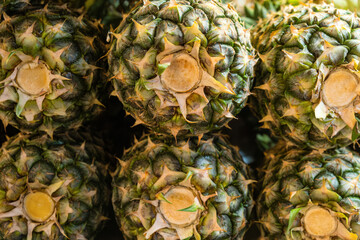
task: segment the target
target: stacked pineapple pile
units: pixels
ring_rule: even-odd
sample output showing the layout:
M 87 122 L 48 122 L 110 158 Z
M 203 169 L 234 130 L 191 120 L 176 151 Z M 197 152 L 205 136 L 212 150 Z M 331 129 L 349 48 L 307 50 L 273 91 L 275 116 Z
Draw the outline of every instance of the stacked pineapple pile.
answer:
M 254 97 L 251 104 L 252 108 L 266 128 L 270 129 L 271 133 L 280 140 L 275 147 L 265 153 L 265 164 L 261 178 L 261 188 L 258 200 L 257 211 L 262 236 L 266 239 L 334 239 L 355 240 L 360 236 L 359 219 L 359 183 L 359 154 L 347 147 L 359 140 L 359 90 L 360 78 L 358 42 L 360 44 L 360 18 L 353 12 L 335 8 L 334 5 L 308 3 L 298 6 L 285 6 L 281 12 L 276 12 L 261 20 L 252 30 L 252 43 L 258 52 L 260 59 L 256 67 L 256 77 L 254 89 Z
M 264 125 L 278 141 L 275 147 L 265 152 L 265 164 L 260 174 L 259 195 L 256 208 L 262 237 L 266 239 L 303 239 L 356 240 L 360 234 L 360 155 L 350 148 L 360 137 L 359 121 L 360 103 L 360 18 L 353 12 L 337 7 L 352 8 L 347 4 L 305 3 L 286 1 L 281 11 L 279 1 L 264 1 L 252 3 L 255 8 L 249 9 L 247 4 L 232 2 L 226 5 L 214 0 L 146 0 L 142 1 L 94 0 L 79 1 L 55 0 L 0 0 L 0 49 L 1 66 L 0 77 L 0 118 L 5 128 L 20 132 L 3 143 L 0 153 L 0 239 L 94 239 L 106 220 L 110 192 L 107 182 L 112 176 L 112 200 L 115 217 L 125 239 L 242 239 L 249 226 L 253 205 L 252 177 L 238 150 L 219 132 L 242 110 L 251 94 L 250 107 Z M 111 94 L 121 102 L 126 113 L 135 119 L 135 125 L 144 124 L 149 131 L 124 152 L 113 171 L 107 171 L 111 162 L 104 145 L 89 132 L 80 131 L 99 115 Z M 245 29 L 240 19 L 244 16 L 252 21 L 253 29 Z M 238 6 L 239 15 L 231 4 Z M 100 131 L 107 127 L 100 124 Z
M 231 8 L 214 1 L 145 1 L 141 3 L 110 1 L 89 1 L 3 0 L 0 5 L 1 13 L 0 41 L 1 45 L 0 117 L 5 127 L 14 127 L 22 132 L 3 143 L 0 156 L 0 200 L 0 239 L 94 239 L 104 222 L 108 197 L 106 155 L 88 136 L 84 137 L 76 131 L 90 119 L 98 115 L 107 96 L 107 79 L 111 80 L 114 95 L 122 102 L 126 111 L 136 119 L 136 123 L 143 123 L 153 130 L 125 153 L 113 174 L 113 204 L 116 217 L 126 239 L 209 239 L 242 238 L 249 225 L 249 219 L 253 205 L 250 174 L 237 149 L 218 133 L 209 133 L 222 128 L 243 108 L 250 93 L 256 60 L 249 33 L 240 23 L 238 14 Z M 109 30 L 108 45 L 102 44 L 106 34 L 101 23 L 91 20 L 99 17 Z M 122 8 L 134 7 L 128 16 L 122 15 Z
M 109 159 L 103 151 L 87 133 L 74 132 L 88 120 L 98 115 L 102 107 L 101 99 L 106 88 L 106 82 L 104 68 L 106 62 L 100 60 L 106 50 L 105 44 L 100 40 L 101 28 L 98 24 L 60 5 L 45 5 L 38 0 L 29 5 L 29 1 L 1 1 L 0 8 L 1 19 L 0 28 L 0 56 L 1 60 L 0 81 L 0 118 L 5 128 L 11 132 L 21 131 L 6 141 L 0 150 L 0 239 L 12 240 L 19 239 L 94 239 L 95 235 L 104 225 L 110 201 L 110 190 L 107 184 L 107 176 L 106 165 Z
M 242 239 L 249 225 L 249 219 L 253 205 L 251 180 L 248 167 L 243 161 L 237 149 L 218 133 L 212 132 L 222 128 L 243 108 L 250 93 L 256 60 L 254 50 L 251 46 L 249 32 L 243 28 L 238 15 L 232 8 L 213 1 L 202 0 L 192 1 L 159 0 L 140 3 L 122 22 L 115 31 L 110 32 L 109 73 L 114 90 L 112 94 L 120 100 L 128 114 L 136 119 L 136 124 L 144 124 L 151 130 L 150 134 L 144 136 L 125 152 L 117 169 L 113 174 L 113 206 L 117 220 L 126 239 Z

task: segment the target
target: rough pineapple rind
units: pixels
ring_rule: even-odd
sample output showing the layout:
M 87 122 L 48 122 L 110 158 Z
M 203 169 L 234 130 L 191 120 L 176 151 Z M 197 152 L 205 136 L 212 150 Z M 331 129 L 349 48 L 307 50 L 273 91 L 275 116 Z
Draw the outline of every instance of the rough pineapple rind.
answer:
M 257 203 L 257 212 L 259 225 L 264 239 L 272 239 L 277 240 L 294 239 L 358 239 L 354 236 L 360 236 L 359 214 L 360 206 L 360 183 L 359 179 L 360 175 L 360 157 L 358 153 L 346 148 L 342 148 L 334 150 L 329 150 L 324 153 L 319 151 L 311 150 L 304 150 L 293 147 L 288 147 L 284 142 L 280 142 L 277 146 L 265 153 L 265 164 L 260 185 L 261 191 Z M 347 230 L 347 238 L 343 237 L 332 236 L 328 238 L 316 238 L 308 234 L 304 228 L 303 221 L 303 216 L 307 209 L 314 206 L 319 206 L 330 210 L 331 214 L 336 215 L 338 220 Z
M 106 180 L 107 172 L 105 164 L 108 160 L 100 147 L 92 143 L 90 139 L 83 139 L 81 134 L 73 133 L 54 136 L 54 140 L 49 139 L 46 135 L 40 135 L 28 136 L 20 134 L 6 141 L 0 151 L 0 239 L 14 240 L 49 239 L 94 239 L 97 232 L 102 228 L 110 201 L 110 192 Z M 23 198 L 28 192 L 39 192 L 50 193 L 50 195 L 56 203 L 54 214 L 46 221 L 42 223 L 33 222 L 23 213 Z
M 0 117 L 6 127 L 9 124 L 14 126 L 25 132 L 32 132 L 37 130 L 44 131 L 51 135 L 57 128 L 76 128 L 85 120 L 98 114 L 101 109 L 101 104 L 98 98 L 106 83 L 103 71 L 99 69 L 102 65 L 101 57 L 104 53 L 104 45 L 100 39 L 100 30 L 98 26 L 80 16 L 75 15 L 65 8 L 51 5 L 41 9 L 30 7 L 23 9 L 22 13 L 9 16 L 4 11 L 1 16 L 0 33 L 0 54 L 1 58 L 0 87 Z M 25 92 L 17 82 L 17 72 L 21 66 L 28 62 L 42 63 L 49 71 L 51 80 L 50 89 L 38 95 L 32 95 Z
M 43 2 L 48 2 L 52 4 L 54 3 L 61 4 L 66 4 L 69 9 L 84 13 L 88 18 L 99 19 L 104 24 L 106 29 L 110 29 L 110 25 L 113 29 L 118 26 L 123 18 L 123 16 L 127 14 L 130 10 L 130 9 L 134 7 L 137 2 L 136 0 L 49 0 L 43 0 Z M 41 0 L 30 0 L 30 2 L 38 2 Z
M 113 205 L 118 223 L 126 239 L 143 239 L 144 233 L 151 234 L 148 239 L 179 239 L 174 229 L 163 229 L 153 233 L 156 209 L 151 203 L 158 200 L 159 192 L 172 187 L 187 185 L 191 180 L 191 188 L 195 188 L 202 197 L 210 196 L 204 206 L 205 210 L 201 212 L 200 220 L 193 231 L 194 236 L 190 239 L 216 239 L 241 239 L 248 227 L 249 217 L 253 206 L 251 181 L 249 177 L 248 167 L 244 163 L 236 148 L 230 146 L 228 142 L 219 136 L 204 139 L 192 138 L 187 141 L 183 140 L 176 143 L 171 139 L 162 140 L 146 136 L 141 140 L 136 142 L 134 146 L 127 150 L 120 162 L 119 166 L 113 176 Z M 192 173 L 191 179 L 188 174 Z M 183 232 L 178 229 L 178 233 Z
M 336 70 L 342 69 L 357 76 L 359 72 L 358 64 L 360 55 L 357 47 L 360 40 L 360 19 L 352 12 L 335 8 L 331 5 L 304 4 L 299 6 L 286 6 L 282 12 L 274 13 L 268 18 L 260 21 L 253 31 L 252 41 L 259 54 L 261 60 L 257 67 L 257 74 L 254 92 L 256 98 L 252 98 L 252 107 L 264 124 L 264 128 L 269 128 L 275 136 L 280 136 L 302 146 L 325 149 L 340 146 L 346 146 L 358 138 L 358 117 L 358 95 L 345 109 L 340 109 L 324 106 L 322 88 L 328 77 Z
M 241 17 L 245 24 L 246 28 L 249 28 L 255 25 L 260 19 L 267 18 L 270 13 L 278 11 L 282 11 L 282 7 L 290 4 L 295 6 L 303 3 L 310 2 L 306 0 L 248 0 L 235 0 L 231 1 L 227 0 L 222 0 L 222 2 L 232 4 Z M 359 9 L 359 2 L 356 0 L 329 0 L 325 1 L 321 0 L 312 0 L 311 3 L 321 3 L 325 2 L 334 4 L 336 8 L 349 10 L 355 12 Z
M 128 112 L 136 119 L 136 124 L 143 124 L 158 132 L 176 135 L 181 134 L 199 134 L 220 128 L 230 121 L 244 106 L 252 84 L 253 68 L 255 62 L 255 54 L 249 42 L 249 32 L 245 30 L 238 20 L 238 16 L 233 9 L 214 1 L 172 1 L 161 0 L 157 1 L 146 1 L 128 15 L 112 35 L 111 47 L 109 55 L 110 75 L 115 90 L 113 94 L 119 98 Z M 198 62 L 202 75 L 208 78 L 208 82 L 201 82 L 188 92 L 175 92 L 165 87 L 161 80 L 162 74 L 168 65 L 160 63 L 161 61 L 180 52 L 186 52 Z M 178 75 L 179 80 L 184 76 Z
M 84 1 L 75 0 L 71 1 L 61 1 L 64 2 L 69 2 L 68 4 L 70 8 L 76 7 L 81 8 L 79 7 L 84 7 L 87 15 L 89 17 L 100 19 L 103 24 L 108 28 L 112 25 L 112 28 L 116 28 L 120 23 L 123 18 L 137 2 L 136 0 L 88 0 Z

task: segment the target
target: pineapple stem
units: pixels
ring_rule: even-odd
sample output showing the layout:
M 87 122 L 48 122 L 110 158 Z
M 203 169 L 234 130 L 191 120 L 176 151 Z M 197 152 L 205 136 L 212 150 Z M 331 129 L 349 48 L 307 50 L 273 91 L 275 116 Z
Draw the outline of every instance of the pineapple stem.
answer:
M 201 79 L 199 66 L 196 60 L 187 53 L 181 53 L 179 54 L 173 55 L 170 63 L 161 76 L 161 80 L 164 85 L 169 89 L 175 92 L 187 92 L 191 90 L 197 86 Z
M 333 216 L 331 214 L 328 210 L 322 207 L 317 206 L 313 206 L 307 210 L 303 218 L 304 225 L 307 232 L 311 235 L 315 237 L 324 237 L 333 235 L 333 233 L 337 230 L 338 224 L 338 223 L 337 219 Z
M 160 201 L 160 211 L 164 217 L 170 224 L 178 226 L 187 226 L 192 224 L 198 219 L 201 209 L 196 209 L 196 211 L 178 211 L 193 205 L 195 202 L 196 197 L 192 190 L 186 187 L 181 186 L 177 186 L 172 188 L 164 195 L 168 202 L 164 201 Z
M 52 198 L 47 194 L 43 192 L 32 192 L 27 195 L 24 200 L 24 209 L 28 217 L 32 220 L 36 222 L 44 222 L 51 217 L 55 209 L 55 204 Z
M 27 93 L 31 95 L 38 95 L 44 92 L 48 92 L 50 88 L 50 83 L 51 81 L 50 76 L 50 72 L 47 68 L 43 63 L 27 62 L 29 63 L 24 63 L 18 71 L 16 80 L 19 86 Z
M 355 99 L 358 94 L 359 89 L 358 88 L 359 82 L 357 76 L 348 70 L 344 68 L 339 69 L 334 71 L 329 75 L 324 84 L 322 92 L 323 97 L 326 104 L 330 107 L 343 107 L 348 105 Z

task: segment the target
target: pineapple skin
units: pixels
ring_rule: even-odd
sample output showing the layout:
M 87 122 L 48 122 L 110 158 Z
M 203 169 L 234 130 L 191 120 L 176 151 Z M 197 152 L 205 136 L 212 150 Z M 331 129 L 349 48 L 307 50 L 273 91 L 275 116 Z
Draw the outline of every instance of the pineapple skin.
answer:
M 113 191 L 112 202 L 118 224 L 126 239 L 138 239 L 153 225 L 156 217 L 156 208 L 148 203 L 158 200 L 158 193 L 170 188 L 178 186 L 190 179 L 192 188 L 196 189 L 200 195 L 211 196 L 206 202 L 199 221 L 195 228 L 199 235 L 194 234 L 195 238 L 208 239 L 242 239 L 249 226 L 250 217 L 254 203 L 252 199 L 253 190 L 249 167 L 243 162 L 238 150 L 221 136 L 205 137 L 200 140 L 196 138 L 186 139 L 176 142 L 170 138 L 165 139 L 147 135 L 135 143 L 130 149 L 126 150 L 123 156 L 119 161 L 119 165 L 113 176 Z M 170 227 L 170 234 L 166 236 L 167 230 L 161 229 L 150 235 L 148 239 L 160 239 L 164 238 L 173 239 L 179 238 Z M 188 179 L 190 171 L 192 177 Z
M 73 11 L 80 13 L 85 14 L 87 18 L 94 19 L 99 19 L 106 29 L 109 30 L 110 28 L 115 29 L 120 23 L 125 15 L 136 5 L 137 1 L 133 0 L 3 0 L 0 4 L 2 8 L 8 11 L 17 12 L 21 13 L 25 9 L 30 7 L 43 6 L 47 4 L 52 5 L 66 5 L 67 8 Z
M 97 140 L 90 137 L 88 133 L 80 133 L 73 131 L 69 133 L 63 133 L 55 136 L 52 140 L 46 135 L 27 135 L 19 134 L 11 138 L 2 145 L 0 157 L 0 190 L 1 194 L 0 199 L 0 239 L 14 240 L 57 239 L 70 239 L 74 240 L 83 239 L 95 239 L 96 235 L 103 227 L 108 213 L 110 201 L 110 184 L 106 166 L 111 158 L 102 149 Z M 24 213 L 18 214 L 13 212 L 14 206 L 23 209 L 21 204 L 24 195 L 30 192 L 45 192 L 49 189 L 53 189 L 51 196 L 56 203 L 53 218 L 43 223 L 32 222 Z M 57 185 L 60 181 L 63 184 Z M 35 223 L 35 228 L 31 225 Z
M 355 109 L 353 114 L 344 115 L 339 109 L 328 107 L 326 117 L 318 117 L 316 110 L 322 102 L 322 86 L 334 70 L 343 68 L 357 75 L 359 71 L 357 64 L 360 55 L 355 45 L 360 40 L 359 29 L 359 18 L 353 13 L 346 10 L 336 9 L 333 5 L 308 3 L 304 5 L 294 6 L 286 6 L 282 12 L 273 13 L 269 18 L 261 20 L 252 31 L 252 43 L 259 53 L 260 59 L 256 67 L 257 74 L 253 92 L 256 97 L 251 98 L 250 107 L 264 125 L 262 127 L 269 129 L 273 135 L 288 140 L 301 147 L 308 147 L 318 149 L 327 149 L 342 146 L 347 146 L 359 137 L 358 120 L 354 117 L 358 116 L 356 97 L 351 107 Z M 350 118 L 354 121 L 354 128 L 345 121 Z
M 51 136 L 57 129 L 77 128 L 85 121 L 98 115 L 104 107 L 100 106 L 104 100 L 103 93 L 107 90 L 108 86 L 106 82 L 104 68 L 106 63 L 100 59 L 105 53 L 105 45 L 101 40 L 101 26 L 78 15 L 61 6 L 51 5 L 24 5 L 19 3 L 11 8 L 7 6 L 1 10 L 6 10 L 1 17 L 2 22 L 0 30 L 1 35 L 0 39 L 1 43 L 0 47 L 2 60 L 0 77 L 1 81 L 0 88 L 0 117 L 5 126 L 11 125 L 24 132 L 44 131 Z M 53 78 L 49 91 L 41 95 L 34 96 L 25 92 L 17 86 L 15 74 L 19 66 L 29 59 L 36 60 L 46 66 Z
M 294 0 L 247 0 L 249 1 L 242 0 L 238 0 L 230 1 L 224 0 L 223 3 L 229 3 L 233 5 L 243 21 L 244 21 L 246 28 L 250 28 L 255 25 L 260 19 L 267 18 L 270 13 L 280 11 L 285 5 L 292 5 L 296 6 L 310 1 Z M 330 3 L 334 4 L 336 8 L 341 9 L 349 10 L 356 13 L 359 8 L 359 4 L 357 1 L 349 0 L 322 1 L 316 1 L 311 2 L 320 4 L 323 2 Z
M 245 30 L 238 20 L 238 16 L 233 9 L 214 1 L 162 1 L 148 1 L 134 9 L 129 15 L 111 35 L 112 37 L 110 52 L 108 57 L 109 67 L 109 73 L 114 89 L 113 95 L 117 96 L 123 104 L 126 111 L 135 118 L 137 124 L 143 124 L 152 130 L 164 134 L 182 135 L 191 134 L 200 134 L 219 129 L 228 123 L 244 107 L 252 85 L 253 74 L 253 67 L 256 61 L 255 54 L 249 40 L 249 32 Z M 216 84 L 225 86 L 229 91 L 225 93 L 208 85 L 186 92 L 178 94 L 166 89 L 158 89 L 162 86 L 154 86 L 153 80 L 161 77 L 162 65 L 158 62 L 163 55 L 175 53 L 167 48 L 182 48 L 189 52 L 195 47 L 199 40 L 201 45 L 197 57 L 202 70 L 216 80 Z M 187 95 L 185 100 L 180 95 Z M 198 90 L 190 96 L 191 91 Z
M 106 29 L 111 29 L 109 28 L 115 29 L 120 23 L 125 15 L 136 5 L 137 1 L 135 0 L 59 0 L 60 3 L 67 4 L 68 8 L 76 10 L 77 9 L 86 13 L 87 17 L 91 18 L 100 19 L 103 24 L 104 24 Z
M 317 239 L 312 237 L 305 231 L 302 218 L 306 209 L 312 206 L 319 206 L 328 209 L 333 213 L 338 214 L 338 220 L 345 226 L 350 235 L 360 235 L 359 220 L 358 212 L 360 207 L 359 202 L 360 190 L 359 192 L 360 160 L 360 155 L 356 152 L 348 148 L 340 148 L 323 152 L 314 150 L 304 150 L 288 144 L 288 142 L 280 141 L 275 147 L 265 152 L 265 164 L 261 172 L 261 178 L 259 186 L 259 195 L 256 207 L 258 226 L 264 239 L 276 239 L 281 240 L 289 239 L 293 240 L 304 239 Z M 332 236 L 327 239 L 341 239 L 335 236 Z

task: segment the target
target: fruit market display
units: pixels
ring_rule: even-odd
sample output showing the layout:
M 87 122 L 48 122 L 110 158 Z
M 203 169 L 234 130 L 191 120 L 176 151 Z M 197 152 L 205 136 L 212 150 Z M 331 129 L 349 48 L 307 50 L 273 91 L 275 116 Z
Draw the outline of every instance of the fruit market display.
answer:
M 0 117 L 3 129 L 0 135 L 0 239 L 9 240 L 104 240 L 201 240 L 252 240 L 257 239 L 280 240 L 357 240 L 360 236 L 360 152 L 359 148 L 360 90 L 360 19 L 357 13 L 359 3 L 347 0 L 326 1 L 242 0 L 0 0 Z

